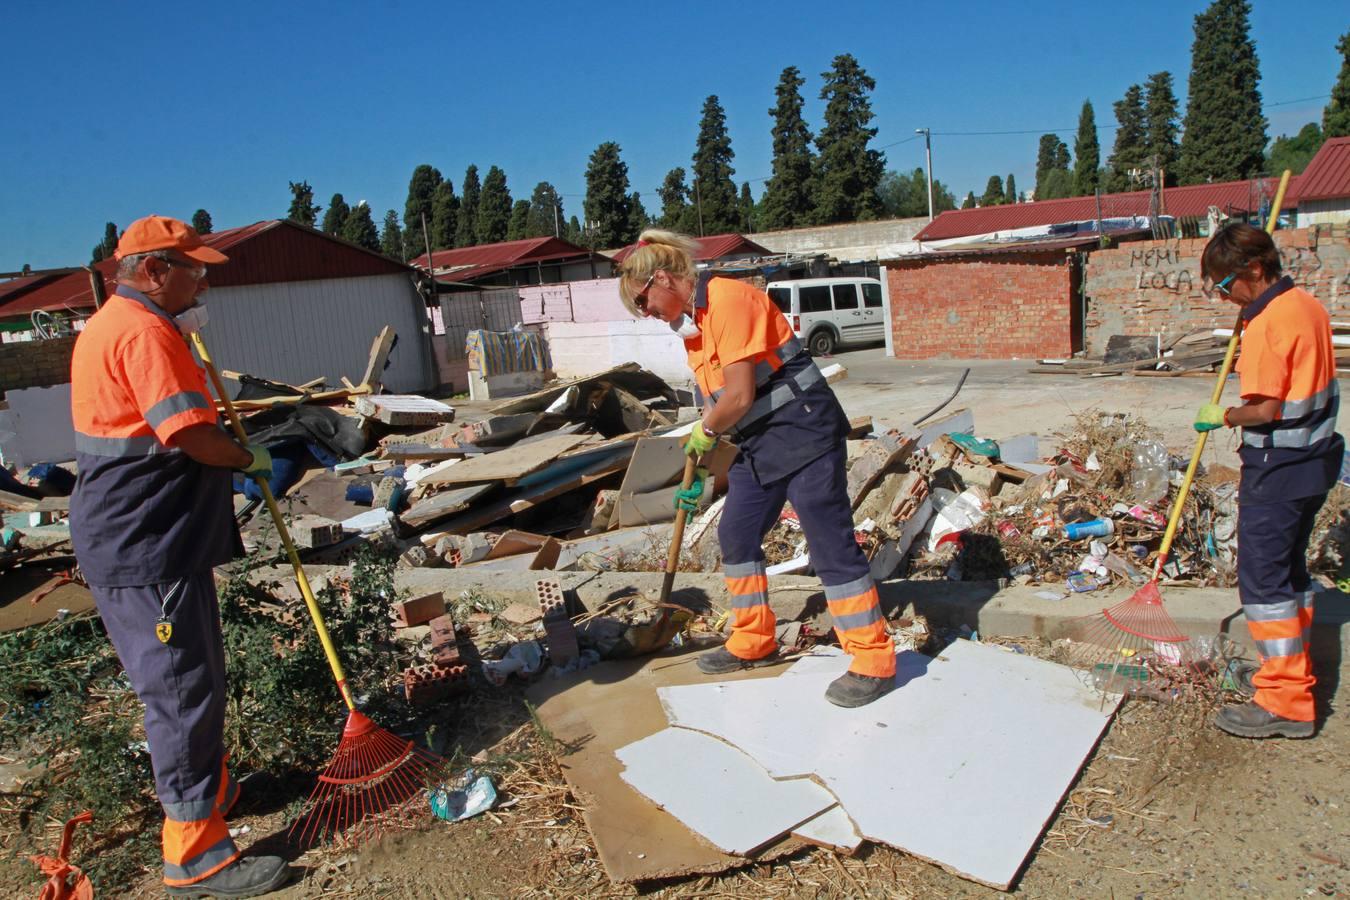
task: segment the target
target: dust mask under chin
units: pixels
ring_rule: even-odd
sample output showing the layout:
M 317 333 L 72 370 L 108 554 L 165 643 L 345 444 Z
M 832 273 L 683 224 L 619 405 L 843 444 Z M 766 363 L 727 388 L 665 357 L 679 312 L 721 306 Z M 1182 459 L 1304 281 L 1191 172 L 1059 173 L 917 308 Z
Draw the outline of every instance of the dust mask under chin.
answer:
M 679 318 L 669 323 L 670 329 L 683 339 L 689 339 L 697 336 L 701 333 L 699 328 L 693 319 L 687 314 L 682 313 Z
M 190 336 L 200 331 L 207 324 L 209 319 L 205 304 L 200 302 L 175 316 L 174 321 L 180 332 L 185 336 Z

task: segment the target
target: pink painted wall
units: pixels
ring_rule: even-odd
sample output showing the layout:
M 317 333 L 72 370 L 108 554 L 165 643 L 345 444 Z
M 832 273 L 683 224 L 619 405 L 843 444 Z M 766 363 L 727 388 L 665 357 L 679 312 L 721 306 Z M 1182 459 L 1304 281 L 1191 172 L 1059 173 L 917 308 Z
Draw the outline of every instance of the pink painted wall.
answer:
M 616 321 L 631 321 L 632 317 L 623 306 L 618 295 L 618 279 L 608 278 L 589 281 L 577 281 L 560 284 L 520 287 L 522 320 L 527 324 L 556 321 L 584 323 Z

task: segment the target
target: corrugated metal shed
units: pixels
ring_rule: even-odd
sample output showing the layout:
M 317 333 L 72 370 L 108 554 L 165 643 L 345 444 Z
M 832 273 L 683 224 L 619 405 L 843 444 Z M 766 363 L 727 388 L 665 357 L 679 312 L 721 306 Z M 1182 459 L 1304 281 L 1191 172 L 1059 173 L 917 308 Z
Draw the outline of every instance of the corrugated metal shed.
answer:
M 944 211 L 916 236 L 916 240 L 939 240 L 1025 228 L 1091 220 L 1097 217 L 1097 197 L 1086 196 L 964 210 Z M 1273 191 L 1274 179 L 1262 179 L 1260 184 L 1247 180 L 1163 189 L 1161 197 L 1163 214 L 1178 217 L 1202 217 L 1213 205 L 1226 213 L 1255 211 L 1260 208 L 1261 200 Z M 1150 215 L 1150 191 L 1137 191 L 1101 195 L 1102 215 L 1106 217 Z M 1293 176 L 1285 197 L 1284 208 L 1294 209 L 1300 198 L 1302 176 Z
M 609 262 L 600 255 L 555 237 L 540 237 L 512 241 L 435 251 L 431 255 L 432 269 L 437 278 L 444 281 L 474 281 L 491 274 L 509 269 L 543 263 L 555 264 L 565 261 L 585 261 L 591 259 L 602 262 Z M 412 265 L 427 268 L 427 255 L 423 254 L 412 261 Z
M 694 256 L 695 262 L 708 262 L 729 257 L 750 255 L 757 256 L 769 256 L 774 255 L 771 251 L 757 244 L 740 234 L 730 233 L 694 238 L 699 247 Z M 618 250 L 611 259 L 617 264 L 622 262 L 637 248 L 635 243 Z
M 1300 177 L 1300 189 L 1299 200 L 1304 201 L 1317 201 L 1350 198 L 1350 136 L 1327 139 Z

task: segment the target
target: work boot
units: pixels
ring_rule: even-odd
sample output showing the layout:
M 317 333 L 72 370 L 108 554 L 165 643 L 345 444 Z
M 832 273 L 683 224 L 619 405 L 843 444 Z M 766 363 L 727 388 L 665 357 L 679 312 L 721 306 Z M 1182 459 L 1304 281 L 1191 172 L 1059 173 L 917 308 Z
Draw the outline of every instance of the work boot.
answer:
M 879 677 L 863 675 L 851 672 L 847 672 L 830 683 L 825 694 L 826 699 L 834 705 L 847 708 L 861 707 L 875 701 L 890 691 L 894 685 L 894 677 Z
M 1248 738 L 1263 738 L 1279 736 L 1290 738 L 1308 738 L 1314 735 L 1316 724 L 1312 721 L 1300 721 L 1288 719 L 1271 713 L 1252 701 L 1243 704 L 1227 706 L 1216 714 L 1213 724 L 1221 730 L 1232 735 Z
M 697 660 L 697 665 L 700 671 L 706 674 L 724 674 L 740 670 L 771 665 L 780 661 L 776 649 L 766 656 L 758 659 L 748 660 L 735 656 L 723 646 L 700 655 Z
M 274 856 L 259 856 L 255 857 L 242 857 L 203 881 L 183 886 L 165 886 L 169 896 L 199 898 L 246 898 L 268 894 L 282 887 L 290 879 L 291 871 L 285 859 Z

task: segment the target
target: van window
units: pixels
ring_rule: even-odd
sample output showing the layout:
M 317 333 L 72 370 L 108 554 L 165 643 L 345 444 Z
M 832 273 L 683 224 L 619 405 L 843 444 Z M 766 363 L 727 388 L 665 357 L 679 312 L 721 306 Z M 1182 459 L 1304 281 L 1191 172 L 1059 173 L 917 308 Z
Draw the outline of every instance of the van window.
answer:
M 870 308 L 881 308 L 883 305 L 881 286 L 879 284 L 865 283 L 862 286 L 865 307 Z
M 833 285 L 834 306 L 838 310 L 857 309 L 859 305 L 856 285 L 852 284 Z
M 781 312 L 785 314 L 790 314 L 790 297 L 791 293 L 790 288 L 779 288 L 770 288 L 767 293 L 769 297 Z
M 830 288 L 827 284 L 819 286 L 804 286 L 799 288 L 800 312 L 804 314 L 809 313 L 831 312 Z

